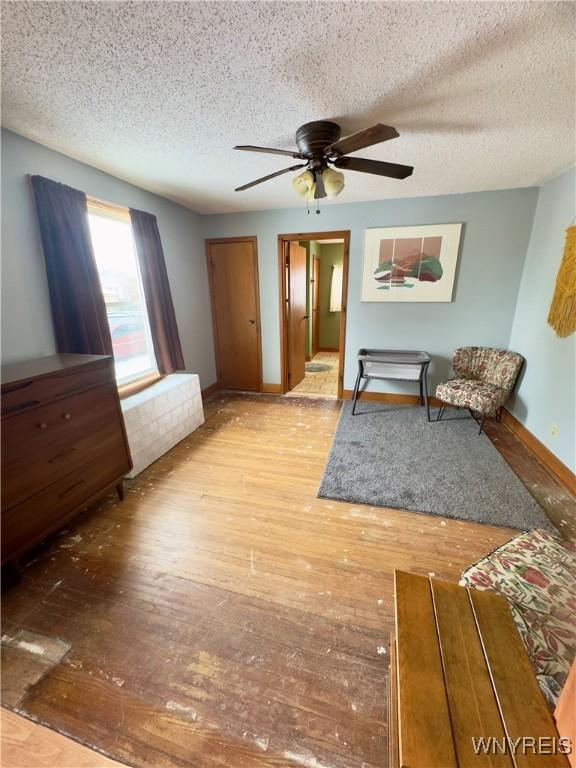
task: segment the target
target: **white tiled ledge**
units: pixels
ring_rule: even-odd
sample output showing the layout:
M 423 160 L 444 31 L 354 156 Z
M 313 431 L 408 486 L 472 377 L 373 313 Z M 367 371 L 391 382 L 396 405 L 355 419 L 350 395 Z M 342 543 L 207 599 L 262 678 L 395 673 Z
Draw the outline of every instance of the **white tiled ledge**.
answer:
M 142 391 L 124 399 L 121 402 L 129 445 L 134 466 L 128 477 L 134 477 L 201 425 L 204 421 L 203 409 L 198 374 L 172 374 Z

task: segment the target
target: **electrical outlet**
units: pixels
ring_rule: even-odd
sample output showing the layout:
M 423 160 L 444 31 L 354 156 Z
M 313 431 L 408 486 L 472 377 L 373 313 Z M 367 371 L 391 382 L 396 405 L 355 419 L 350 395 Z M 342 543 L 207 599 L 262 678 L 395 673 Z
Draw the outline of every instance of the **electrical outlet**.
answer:
M 558 424 L 556 423 L 552 423 L 550 431 L 551 437 L 555 438 L 558 434 L 559 430 Z

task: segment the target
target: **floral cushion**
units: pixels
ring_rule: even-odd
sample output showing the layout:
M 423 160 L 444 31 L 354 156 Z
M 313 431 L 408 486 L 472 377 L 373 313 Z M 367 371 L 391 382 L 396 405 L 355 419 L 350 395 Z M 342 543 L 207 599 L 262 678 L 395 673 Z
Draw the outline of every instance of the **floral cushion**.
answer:
M 517 353 L 500 349 L 485 347 L 462 347 L 455 351 L 453 357 L 453 366 L 456 377 L 482 381 L 503 389 L 509 395 L 513 388 L 523 362 L 522 356 Z
M 487 383 L 459 378 L 453 379 L 438 386 L 436 390 L 436 396 L 444 403 L 465 408 L 487 415 L 494 415 L 507 399 L 508 393 L 502 389 Z
M 529 656 L 541 689 L 550 703 L 555 706 L 576 654 L 576 543 L 564 541 L 540 528 L 518 535 L 463 572 L 460 585 L 485 590 L 497 590 L 508 600 L 517 627 Z

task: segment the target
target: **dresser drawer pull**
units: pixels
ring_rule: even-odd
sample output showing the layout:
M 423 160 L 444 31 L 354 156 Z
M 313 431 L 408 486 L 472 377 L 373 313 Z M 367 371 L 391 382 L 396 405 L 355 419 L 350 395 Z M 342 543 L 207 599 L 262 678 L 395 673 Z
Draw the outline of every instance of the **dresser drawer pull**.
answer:
M 64 491 L 59 494 L 60 497 L 64 497 L 79 486 L 86 482 L 82 479 L 71 486 Z
M 49 458 L 49 463 L 53 463 L 64 457 L 65 457 L 76 451 L 76 450 L 75 446 L 71 448 L 66 450 L 56 455 L 50 459 Z
M 44 420 L 37 425 L 39 429 L 46 429 L 48 425 L 47 424 Z
M 20 410 L 29 408 L 36 405 L 40 404 L 41 401 L 37 400 L 31 400 L 13 405 L 3 406 L 2 409 L 2 414 L 8 415 L 14 413 L 18 412 Z
M 71 414 L 69 413 L 64 413 L 63 415 L 63 419 L 66 420 L 70 420 L 71 418 Z

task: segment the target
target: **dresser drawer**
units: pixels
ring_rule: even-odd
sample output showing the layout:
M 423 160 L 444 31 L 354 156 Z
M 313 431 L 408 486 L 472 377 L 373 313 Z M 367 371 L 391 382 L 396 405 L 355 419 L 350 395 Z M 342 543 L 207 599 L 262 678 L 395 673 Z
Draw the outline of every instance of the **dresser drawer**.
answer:
M 32 492 L 39 491 L 63 477 L 69 475 L 72 471 L 85 465 L 104 451 L 112 451 L 117 455 L 121 452 L 127 454 L 118 412 L 115 408 L 109 415 L 103 414 L 103 421 L 95 430 L 80 436 L 71 445 L 68 440 L 51 445 L 35 453 L 33 457 L 24 455 L 7 464 L 2 464 L 2 510 L 6 510 L 28 498 Z
M 36 408 L 41 405 L 62 398 L 69 396 L 106 383 L 114 383 L 114 377 L 112 367 L 109 359 L 103 359 L 96 363 L 69 370 L 65 370 L 36 379 L 31 379 L 2 385 L 2 400 L 1 407 L 2 417 Z
M 3 467 L 11 464 L 19 458 L 27 456 L 31 465 L 35 460 L 31 454 L 54 446 L 55 453 L 74 446 L 81 437 L 92 432 L 96 432 L 109 420 L 114 419 L 114 428 L 118 428 L 119 410 L 114 385 L 108 384 L 73 396 L 63 400 L 51 403 L 4 419 L 2 423 L 2 463 Z
M 89 504 L 92 498 L 105 488 L 121 478 L 131 467 L 123 444 L 115 448 L 99 455 L 87 465 L 54 483 L 50 487 L 3 513 L 1 517 L 2 549 L 2 561 L 15 557 L 22 551 L 37 543 L 59 527 L 78 511 Z

